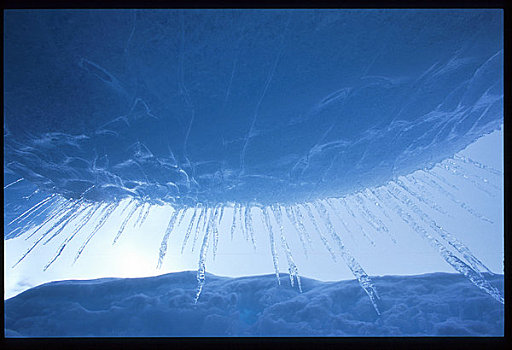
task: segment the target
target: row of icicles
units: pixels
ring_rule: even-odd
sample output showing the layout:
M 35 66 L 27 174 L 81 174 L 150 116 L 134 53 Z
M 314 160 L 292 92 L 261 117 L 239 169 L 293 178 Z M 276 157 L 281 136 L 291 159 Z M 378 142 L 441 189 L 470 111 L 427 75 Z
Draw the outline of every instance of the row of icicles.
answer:
M 277 281 L 280 285 L 277 250 L 279 242 L 287 260 L 291 286 L 296 280 L 298 289 L 302 292 L 299 273 L 283 230 L 283 216 L 287 218 L 294 227 L 307 257 L 307 243 L 311 244 L 311 236 L 304 224 L 306 216 L 332 258 L 336 262 L 336 247 L 341 256 L 368 296 L 376 312 L 380 315 L 378 304 L 379 296 L 369 276 L 344 244 L 341 236 L 334 230 L 332 213 L 341 224 L 346 232 L 352 234 L 339 213 L 342 208 L 355 219 L 359 231 L 371 245 L 375 245 L 371 233 L 364 229 L 358 221 L 363 218 L 374 230 L 385 234 L 396 244 L 396 239 L 374 212 L 378 211 L 390 221 L 389 210 L 393 211 L 418 234 L 436 249 L 448 264 L 498 301 L 504 303 L 501 293 L 485 279 L 481 271 L 492 272 L 459 240 L 436 223 L 434 219 L 422 210 L 417 203 L 421 203 L 444 215 L 449 215 L 443 208 L 429 198 L 433 191 L 440 193 L 472 215 L 488 223 L 492 221 L 456 197 L 450 190 L 458 190 L 457 186 L 448 182 L 444 177 L 432 171 L 422 170 L 389 182 L 384 186 L 369 188 L 354 194 L 339 198 L 330 198 L 288 206 L 277 204 L 268 206 L 235 204 L 231 224 L 231 240 L 238 225 L 246 240 L 255 247 L 253 223 L 254 211 L 259 211 L 261 220 L 268 232 L 271 252 Z M 80 257 L 87 245 L 119 206 L 121 202 L 103 203 L 87 202 L 83 200 L 66 200 L 57 194 L 52 194 L 23 213 L 8 224 L 18 223 L 18 227 L 7 235 L 7 239 L 19 236 L 34 228 L 34 221 L 46 212 L 46 218 L 25 240 L 40 232 L 40 236 L 12 267 L 17 265 L 41 242 L 45 245 L 60 234 L 72 221 L 76 226 L 60 245 L 53 257 L 44 267 L 45 271 L 56 261 L 68 244 L 96 213 L 100 212 L 93 229 L 79 248 L 74 261 Z M 193 250 L 202 232 L 197 275 L 198 286 L 195 300 L 196 304 L 205 283 L 205 262 L 209 246 L 213 245 L 213 258 L 216 254 L 219 236 L 218 227 L 223 218 L 226 205 L 220 204 L 213 206 L 199 204 L 192 208 L 174 208 L 159 249 L 157 268 L 161 267 L 167 251 L 167 246 L 172 233 L 181 225 L 186 213 L 192 209 L 192 215 L 182 244 L 181 253 L 193 234 Z M 493 190 L 499 193 L 500 188 L 490 183 L 487 178 L 467 172 L 467 164 L 489 175 L 501 178 L 501 172 L 466 157 L 457 155 L 438 164 L 435 168 L 460 176 L 488 195 L 494 197 Z M 118 241 L 129 222 L 139 210 L 133 227 L 140 227 L 148 216 L 153 205 L 133 199 L 120 212 L 125 216 L 112 244 Z M 315 218 L 315 214 L 322 220 L 323 228 Z M 335 249 L 329 244 L 328 237 L 335 243 Z M 271 220 L 272 215 L 277 226 L 273 228 Z M 8 185 L 4 189 L 22 180 L 20 179 Z M 455 254 L 452 249 L 459 253 L 462 259 Z M 48 224 L 52 219 L 53 223 L 48 229 Z

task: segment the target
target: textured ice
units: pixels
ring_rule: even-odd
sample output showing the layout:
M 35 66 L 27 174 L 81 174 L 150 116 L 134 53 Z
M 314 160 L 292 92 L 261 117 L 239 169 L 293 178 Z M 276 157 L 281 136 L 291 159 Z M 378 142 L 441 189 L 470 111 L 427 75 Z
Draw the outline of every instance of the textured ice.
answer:
M 499 10 L 253 10 L 17 11 L 7 11 L 5 18 L 4 112 L 5 173 L 67 198 L 83 198 L 97 201 L 134 197 L 148 201 L 189 205 L 226 202 L 295 203 L 362 189 L 441 161 L 501 124 L 503 96 L 502 67 L 503 60 L 502 15 Z
M 195 276 L 192 271 L 139 279 L 108 279 L 52 282 L 32 289 L 5 301 L 5 331 L 7 337 L 92 336 L 96 337 L 141 336 L 504 336 L 504 306 L 494 301 L 481 291 L 475 288 L 461 275 L 441 273 L 412 276 L 391 276 L 376 278 L 375 283 L 382 297 L 380 317 L 375 313 L 369 300 L 356 281 L 324 282 L 302 277 L 303 294 L 285 282 L 278 288 L 272 275 L 237 278 L 225 278 L 207 274 L 210 288 L 206 289 L 196 305 L 194 304 Z M 490 281 L 503 292 L 503 275 L 489 276 Z M 281 280 L 286 281 L 286 274 Z

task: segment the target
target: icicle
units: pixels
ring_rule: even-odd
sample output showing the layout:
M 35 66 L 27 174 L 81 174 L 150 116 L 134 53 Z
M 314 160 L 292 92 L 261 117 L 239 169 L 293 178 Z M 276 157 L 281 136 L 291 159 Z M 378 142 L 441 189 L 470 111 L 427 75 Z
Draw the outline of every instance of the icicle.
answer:
M 313 202 L 313 204 L 320 217 L 324 218 L 324 223 L 331 235 L 333 240 L 336 242 L 340 250 L 342 257 L 358 281 L 369 297 L 372 304 L 379 316 L 380 312 L 377 303 L 379 297 L 377 291 L 373 285 L 371 279 L 350 252 L 344 245 L 340 237 L 335 231 L 329 216 L 329 214 L 325 207 L 320 201 Z
M 166 230 L 162 240 L 160 248 L 158 261 L 157 265 L 157 269 L 160 269 L 167 251 L 167 246 L 170 235 L 174 227 L 179 212 L 185 210 L 183 209 L 178 210 L 174 209 L 174 210 L 169 221 L 169 223 Z
M 142 218 L 143 213 L 144 209 L 145 203 L 138 203 L 137 206 L 137 208 L 141 208 L 140 209 L 138 216 L 133 225 L 134 229 L 135 228 Z
M 194 303 L 196 304 L 199 298 L 203 288 L 205 281 L 205 262 L 208 248 L 209 244 L 209 238 L 211 234 L 211 229 L 213 225 L 215 217 L 217 213 L 217 208 L 214 209 L 215 212 L 209 216 L 208 225 L 206 228 L 200 252 L 200 256 L 196 278 L 198 282 L 198 286 L 196 295 Z
M 462 254 L 468 263 L 472 266 L 476 273 L 480 273 L 478 268 L 482 268 L 492 273 L 465 245 L 437 224 L 429 215 L 425 213 L 419 208 L 406 196 L 400 192 L 400 188 L 395 188 L 396 193 L 391 193 L 395 198 L 403 203 L 419 217 L 424 222 L 432 229 L 442 238 L 460 253 Z M 393 183 L 394 187 L 398 185 Z
M 269 215 L 268 212 L 268 207 L 264 207 L 262 210 L 263 217 L 263 222 L 265 225 L 269 233 L 270 245 L 273 262 L 275 272 L 278 283 L 280 286 L 280 279 L 278 261 L 278 257 L 277 255 L 275 242 Z
M 45 207 L 29 220 L 26 222 L 24 226 L 20 226 L 15 229 L 7 234 L 4 239 L 9 239 L 17 237 L 23 234 L 36 225 L 34 223 L 36 219 L 51 208 L 53 206 L 50 204 Z M 53 218 L 50 214 L 47 218 L 48 221 L 52 219 Z M 35 232 L 30 235 L 30 236 L 25 238 L 25 240 L 28 240 Z M 14 234 L 18 231 L 20 231 L 20 233 L 18 234 Z M 41 227 L 44 224 L 40 224 Z
M 467 173 L 467 171 L 460 166 L 456 164 L 456 163 L 453 159 L 449 159 L 445 162 L 449 164 L 447 165 L 460 173 L 458 174 L 465 178 L 469 179 L 471 183 L 472 183 L 481 190 L 489 194 L 490 196 L 495 197 L 495 195 L 489 192 L 481 186 L 485 185 L 489 187 L 498 192 L 501 191 L 499 187 L 489 182 L 487 178 L 476 174 Z
M 225 207 L 224 205 L 221 205 L 221 208 L 218 222 L 218 226 L 220 226 L 222 220 Z
M 122 210 L 120 214 L 120 216 L 123 216 L 127 208 L 131 206 L 130 205 L 136 200 L 133 198 L 131 198 L 128 202 L 127 204 Z
M 206 216 L 207 207 L 205 206 L 206 207 L 202 207 L 201 210 L 197 223 L 193 241 L 193 245 L 192 250 L 193 251 L 199 234 L 200 228 L 200 224 L 201 220 L 205 218 Z
M 350 236 L 353 241 L 354 239 L 354 237 L 351 230 L 349 229 L 344 220 L 339 213 L 339 209 L 336 208 L 332 202 L 335 200 L 331 198 L 327 198 L 325 201 L 329 207 L 330 207 L 337 218 L 342 224 L 345 230 Z
M 302 205 L 303 208 L 306 209 L 307 214 L 309 218 L 315 229 L 319 235 L 324 245 L 331 255 L 332 258 L 336 263 L 337 259 L 333 250 L 318 225 L 313 215 L 313 213 L 311 209 L 307 203 Z
M 281 206 L 277 204 L 272 206 L 272 210 L 276 221 L 278 225 L 280 233 L 281 245 L 286 254 L 288 265 L 289 275 L 290 281 L 292 288 L 294 285 L 294 276 L 297 280 L 298 288 L 302 294 L 302 289 L 298 269 L 293 259 L 293 257 L 284 235 L 284 230 L 282 220 L 282 211 Z
M 183 244 L 182 242 L 181 254 L 183 254 L 184 249 L 192 231 L 193 225 L 194 224 L 197 213 L 197 207 L 194 207 L 194 209 L 193 214 L 188 226 L 184 239 Z M 198 220 L 197 227 L 199 224 L 200 217 Z
M 83 217 L 81 221 L 75 229 L 61 245 L 57 251 L 55 255 L 47 264 L 43 269 L 43 271 L 46 271 L 52 263 L 56 261 L 56 260 L 61 254 L 64 249 L 67 245 L 76 235 L 89 221 L 101 206 L 101 204 L 96 204 L 98 205 L 92 205 L 91 208 L 87 214 Z
M 213 209 L 207 206 L 206 205 L 205 209 L 202 226 L 201 230 L 204 232 L 207 228 L 207 224 L 209 221 L 209 219 L 212 215 L 212 211 Z M 192 248 L 192 252 L 194 252 L 196 243 L 196 239 L 197 237 L 198 236 L 194 237 L 194 240 Z M 199 221 L 198 223 L 198 225 L 197 230 L 199 226 Z
M 487 179 L 484 179 L 474 175 L 468 175 L 463 172 L 461 168 L 455 165 L 448 160 L 446 160 L 436 165 L 441 169 L 449 173 L 463 178 L 470 182 L 478 189 L 483 192 L 487 195 L 493 198 L 496 195 L 490 192 L 482 186 L 481 182 L 485 183 L 489 186 L 493 188 L 497 191 L 499 191 L 499 189 L 493 185 L 489 183 Z M 472 177 L 476 177 L 480 182 L 475 181 Z
M 62 206 L 57 206 L 48 216 L 38 227 L 38 228 L 25 238 L 25 241 L 29 239 L 38 232 L 50 221 L 54 219 L 58 220 L 64 216 L 72 209 L 74 202 L 64 202 Z
M 249 239 L 248 233 L 245 229 L 243 215 L 243 208 L 241 204 L 239 204 L 239 209 L 238 214 L 239 212 L 239 218 L 240 226 L 243 236 L 247 242 Z
M 491 285 L 478 273 L 473 270 L 465 263 L 448 250 L 436 239 L 429 234 L 423 227 L 419 226 L 409 214 L 400 208 L 400 206 L 395 204 L 393 208 L 402 219 L 405 222 L 411 226 L 415 232 L 428 241 L 433 247 L 437 249 L 445 261 L 451 265 L 454 269 L 465 276 L 476 286 L 488 293 L 500 303 L 504 304 L 504 300 L 499 291 Z M 392 199 L 394 198 L 391 192 L 387 191 L 387 196 Z M 398 202 L 398 201 L 395 197 L 394 200 Z
M 233 208 L 233 218 L 231 228 L 231 241 L 233 241 L 234 232 L 236 228 L 236 218 L 237 204 L 236 202 Z
M 372 246 L 376 246 L 373 239 L 360 224 L 357 218 L 354 213 L 351 209 L 348 202 L 343 198 L 336 199 L 340 202 L 349 214 L 353 217 L 354 221 L 363 235 L 369 242 Z
M 363 215 L 366 217 L 367 221 L 371 223 L 373 227 L 375 227 L 378 231 L 382 231 L 386 233 L 392 241 L 394 243 L 396 243 L 396 238 L 391 233 L 382 221 L 374 215 L 364 203 L 364 198 L 366 197 L 360 193 L 359 193 L 355 195 L 356 200 L 362 210 Z
M 446 190 L 438 183 L 434 180 L 425 175 L 430 175 L 430 173 L 422 172 L 422 174 L 426 179 L 428 185 L 436 189 L 455 203 L 468 212 L 479 219 L 487 222 L 492 224 L 492 221 L 476 211 L 465 203 L 459 200 Z
M 305 228 L 304 224 L 304 218 L 300 209 L 297 204 L 296 206 L 291 207 L 292 211 L 292 215 L 294 213 L 295 223 L 296 221 L 299 228 L 305 236 L 307 240 L 310 247 L 311 249 L 312 245 L 312 240 L 308 232 Z
M 447 186 L 457 191 L 459 191 L 459 188 L 453 184 L 449 182 L 443 177 L 435 173 L 433 170 L 429 171 L 424 170 L 424 172 L 435 178 L 446 185 Z M 438 167 L 438 165 L 435 166 Z
M 217 219 L 219 212 L 220 211 L 219 206 L 216 206 L 214 210 L 211 229 L 213 233 L 214 237 L 213 252 L 213 259 L 215 260 L 218 244 L 219 234 L 217 226 Z
M 22 220 L 25 216 L 29 217 L 31 213 L 35 211 L 43 205 L 55 197 L 55 194 L 53 194 L 39 202 L 24 212 L 14 219 L 9 222 L 8 225 L 11 225 L 13 222 L 18 221 L 20 222 L 24 220 Z
M 49 229 L 39 237 L 36 241 L 22 256 L 12 267 L 13 268 L 19 264 L 40 242 L 52 231 L 66 220 L 68 216 L 72 214 L 72 209 L 73 209 L 76 202 L 75 202 L 65 211 L 63 215 L 58 218 L 56 223 L 52 225 L 53 226 Z M 41 225 L 36 231 L 37 231 L 45 225 Z M 55 217 L 51 217 L 54 218 L 55 220 Z
M 139 222 L 139 227 L 141 227 L 146 220 L 149 214 L 151 208 L 151 204 L 148 203 L 147 209 L 146 210 L 144 214 L 140 223 Z
M 245 230 L 250 238 L 254 249 L 256 250 L 256 248 L 254 236 L 254 232 L 252 223 L 251 210 L 251 209 L 248 203 L 245 209 L 244 213 L 245 223 Z
M 73 264 L 76 263 L 76 262 L 83 252 L 88 243 L 105 223 L 108 218 L 116 208 L 117 208 L 118 204 L 117 202 L 113 202 L 105 207 L 105 209 L 101 213 L 105 212 L 101 218 L 99 220 L 95 228 L 94 229 L 84 242 L 78 251 L 76 256 L 75 256 Z
M 21 181 L 25 179 L 23 177 L 19 179 L 5 186 L 4 185 L 4 190 L 15 184 L 20 182 Z
M 60 234 L 68 224 L 72 221 L 79 215 L 87 208 L 91 205 L 90 204 L 80 208 L 76 210 L 73 210 L 77 204 L 79 207 L 81 203 L 76 203 L 76 204 L 70 211 L 67 219 L 65 219 L 65 220 L 57 231 L 55 231 L 53 235 L 42 244 L 45 245 L 50 242 L 53 238 Z
M 453 158 L 458 161 L 466 164 L 470 164 L 478 168 L 486 171 L 491 174 L 500 176 L 504 174 L 500 171 L 488 166 L 473 160 L 471 158 L 456 154 L 455 154 Z
M 303 247 L 304 253 L 306 257 L 307 260 L 308 258 L 308 254 L 306 244 L 304 238 L 304 234 L 299 227 L 295 216 L 292 208 L 288 206 L 284 206 L 285 210 L 285 212 L 289 220 L 293 225 L 297 233 Z
M 179 227 L 181 224 L 186 214 L 188 208 L 183 208 L 182 212 L 181 210 L 181 215 L 179 216 L 178 221 L 176 225 L 176 227 Z
M 396 183 L 404 190 L 419 201 L 425 204 L 431 208 L 444 215 L 450 215 L 438 205 L 426 197 L 419 194 L 414 191 L 401 180 L 399 179 L 395 179 Z M 404 179 L 410 181 L 407 177 L 404 177 Z
M 369 188 L 366 188 L 365 191 L 366 196 L 368 200 L 374 204 L 387 219 L 391 222 L 393 221 L 387 212 L 384 208 L 378 201 L 378 199 L 377 199 Z
M 123 221 L 113 241 L 112 245 L 116 245 L 115 244 L 121 235 L 124 231 L 127 224 L 137 209 L 139 205 L 135 204 L 130 211 Z

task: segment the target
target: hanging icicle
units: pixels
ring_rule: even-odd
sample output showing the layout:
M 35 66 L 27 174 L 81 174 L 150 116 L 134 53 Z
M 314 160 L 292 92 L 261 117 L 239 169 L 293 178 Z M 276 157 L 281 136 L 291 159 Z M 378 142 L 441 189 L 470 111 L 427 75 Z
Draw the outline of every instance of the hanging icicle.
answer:
M 262 210 L 263 217 L 262 215 L 264 225 L 265 225 L 269 234 L 270 245 L 273 262 L 275 272 L 278 284 L 280 285 L 280 277 L 279 272 L 278 259 L 274 237 L 269 215 L 268 211 L 268 207 L 264 207 Z
M 504 303 L 503 298 L 497 289 L 491 285 L 478 273 L 477 273 L 461 260 L 448 250 L 436 239 L 429 234 L 423 227 L 419 226 L 409 213 L 405 212 L 399 205 L 395 204 L 391 207 L 401 218 L 406 223 L 417 233 L 431 244 L 438 251 L 445 261 L 451 265 L 454 269 L 465 276 L 475 285 L 489 294 L 494 298 L 501 303 Z M 393 197 L 392 193 L 387 190 L 382 192 L 388 197 L 388 205 L 395 201 L 399 203 L 399 200 Z
M 284 230 L 282 220 L 282 213 L 281 206 L 278 204 L 271 206 L 276 222 L 279 228 L 280 233 L 281 245 L 285 253 L 287 258 L 288 266 L 290 281 L 292 288 L 294 285 L 294 276 L 297 281 L 299 291 L 302 293 L 302 289 L 298 269 L 295 263 L 290 249 L 284 235 Z
M 157 269 L 160 269 L 167 251 L 168 246 L 168 241 L 171 233 L 174 227 L 176 220 L 178 216 L 179 212 L 183 211 L 185 209 L 181 209 L 179 210 L 173 209 L 173 212 L 170 219 L 166 230 L 162 240 L 159 252 L 159 256 L 157 265 Z
M 379 297 L 377 291 L 368 275 L 344 245 L 341 239 L 334 229 L 334 228 L 330 219 L 329 214 L 324 205 L 319 201 L 315 201 L 313 204 L 319 216 L 324 219 L 324 223 L 330 233 L 332 238 L 337 244 L 343 258 L 349 268 L 369 297 L 372 304 L 379 316 L 380 312 L 377 304 Z

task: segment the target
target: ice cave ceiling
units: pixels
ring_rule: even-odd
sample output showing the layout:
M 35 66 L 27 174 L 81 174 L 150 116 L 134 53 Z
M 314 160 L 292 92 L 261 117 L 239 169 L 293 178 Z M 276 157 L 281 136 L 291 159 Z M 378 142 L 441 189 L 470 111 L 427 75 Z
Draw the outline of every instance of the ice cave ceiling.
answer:
M 5 19 L 4 46 L 4 172 L 25 178 L 42 189 L 69 197 L 101 201 L 133 196 L 149 201 L 191 205 L 201 202 L 288 203 L 347 193 L 358 188 L 381 184 L 396 175 L 423 168 L 454 154 L 483 134 L 496 129 L 502 122 L 503 84 L 502 17 L 497 11 L 446 10 L 206 10 L 83 10 L 13 11 Z

